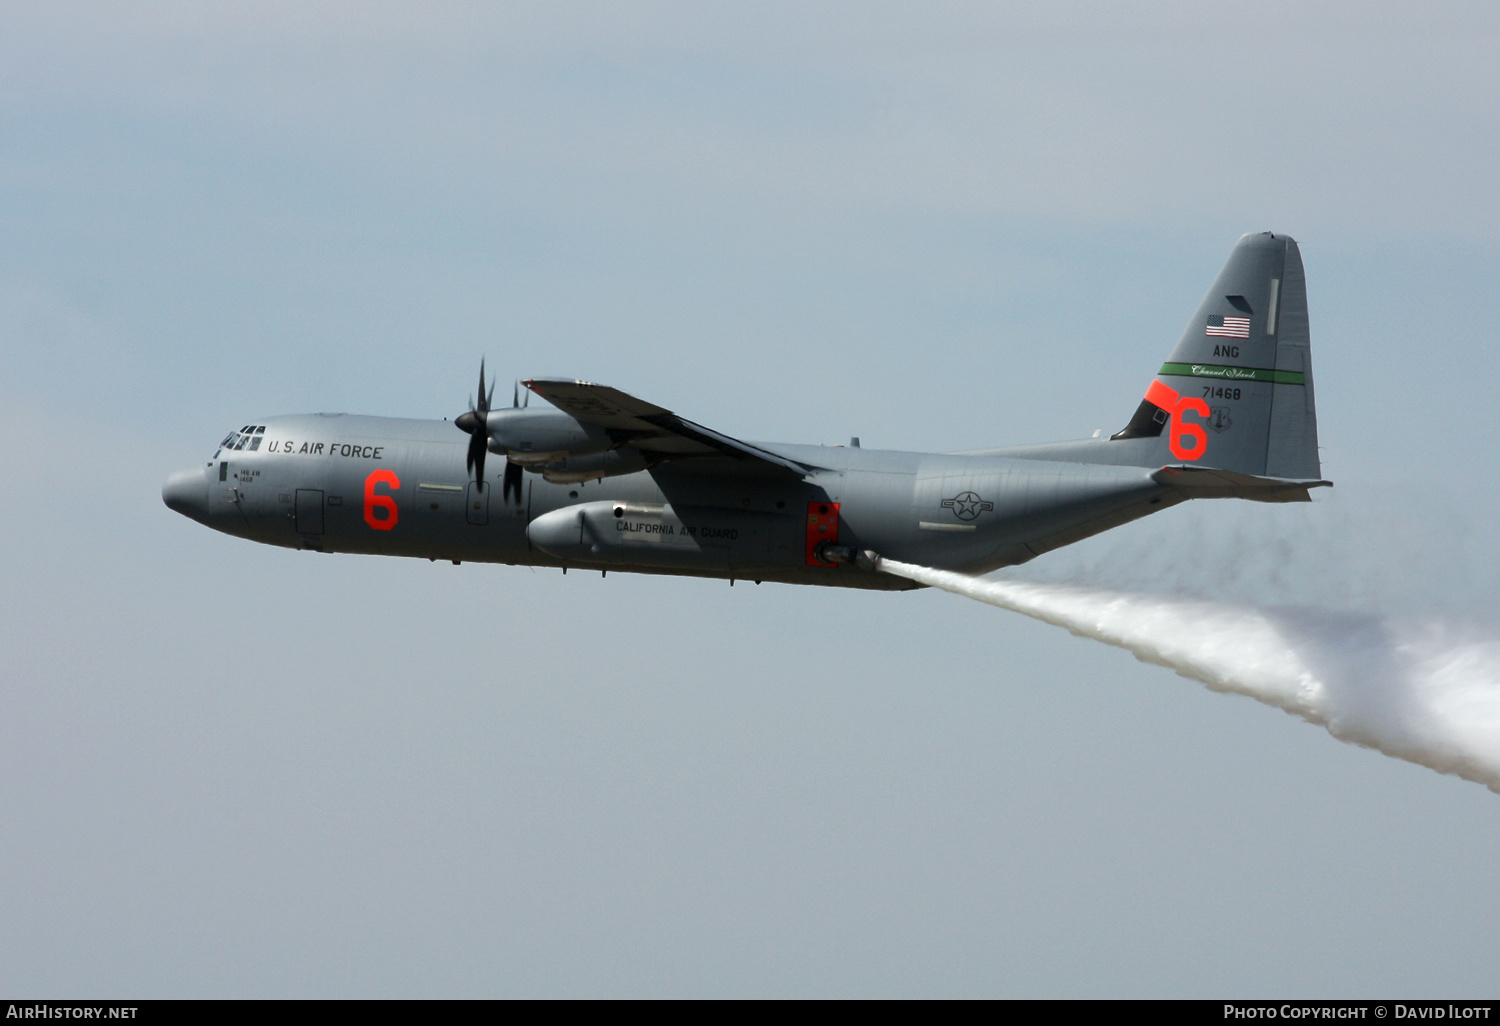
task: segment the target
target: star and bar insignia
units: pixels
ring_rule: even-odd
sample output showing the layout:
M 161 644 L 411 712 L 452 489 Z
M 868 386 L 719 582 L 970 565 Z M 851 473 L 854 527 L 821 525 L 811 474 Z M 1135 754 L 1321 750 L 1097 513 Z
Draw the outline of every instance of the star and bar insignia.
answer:
M 966 521 L 976 519 L 981 512 L 994 510 L 993 502 L 982 500 L 978 494 L 972 491 L 966 491 L 952 498 L 943 499 L 940 504 L 944 508 L 951 509 L 958 518 Z

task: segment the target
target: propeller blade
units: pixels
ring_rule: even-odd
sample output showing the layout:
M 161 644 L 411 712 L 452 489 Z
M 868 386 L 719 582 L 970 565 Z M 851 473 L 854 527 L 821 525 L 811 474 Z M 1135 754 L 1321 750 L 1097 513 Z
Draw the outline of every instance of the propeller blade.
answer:
M 484 467 L 488 450 L 488 436 L 487 415 L 490 410 L 494 387 L 493 383 L 486 389 L 485 362 L 482 358 L 478 388 L 475 397 L 469 401 L 469 412 L 456 418 L 455 425 L 471 435 L 466 454 L 466 468 L 472 473 L 481 492 L 484 486 Z
M 475 480 L 481 492 L 484 486 L 484 468 L 487 452 L 487 435 L 481 431 L 475 431 L 471 436 L 466 459 L 467 467 L 475 476 Z
M 518 506 L 522 496 L 522 467 L 518 464 L 507 461 L 503 479 L 503 498 L 507 503 L 513 489 Z

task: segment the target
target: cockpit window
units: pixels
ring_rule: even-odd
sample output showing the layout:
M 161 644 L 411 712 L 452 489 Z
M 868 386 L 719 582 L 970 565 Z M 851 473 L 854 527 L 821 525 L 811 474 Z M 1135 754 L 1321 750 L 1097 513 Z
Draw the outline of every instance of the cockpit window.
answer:
M 239 451 L 243 450 L 254 451 L 258 450 L 265 433 L 265 425 L 247 425 L 236 431 L 230 432 L 219 445 L 219 450 Z M 215 452 L 215 459 L 220 455 L 219 451 Z

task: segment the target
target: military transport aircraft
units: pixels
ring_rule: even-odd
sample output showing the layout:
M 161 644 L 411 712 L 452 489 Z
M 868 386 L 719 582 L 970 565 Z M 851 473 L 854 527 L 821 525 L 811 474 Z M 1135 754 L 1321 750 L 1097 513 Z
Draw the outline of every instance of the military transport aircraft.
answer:
M 455 422 L 325 414 L 262 418 L 229 433 L 206 466 L 172 474 L 162 489 L 166 506 L 216 530 L 268 544 L 311 550 L 679 575 L 895 590 L 919 585 L 875 570 L 881 557 L 975 574 L 1014 564 L 1190 499 L 1236 497 L 1265 502 L 1309 501 L 1308 489 L 1321 485 L 1303 265 L 1294 239 L 1269 232 L 1244 236 L 1125 427 L 1112 436 L 1046 445 L 937 454 L 808 445 L 750 443 L 729 437 L 611 387 L 566 379 L 531 379 L 518 384 L 552 404 L 532 410 L 515 388 L 510 408 L 494 408 L 481 364 L 478 396 Z

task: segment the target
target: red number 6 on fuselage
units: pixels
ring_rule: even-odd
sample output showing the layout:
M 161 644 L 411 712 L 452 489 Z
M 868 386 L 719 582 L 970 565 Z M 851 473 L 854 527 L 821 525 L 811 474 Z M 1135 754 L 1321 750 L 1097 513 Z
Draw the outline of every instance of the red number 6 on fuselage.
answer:
M 398 519 L 398 508 L 393 496 L 386 494 L 376 494 L 375 489 L 378 484 L 384 484 L 393 490 L 400 489 L 400 481 L 394 471 L 382 469 L 371 472 L 366 479 L 364 487 L 364 519 L 371 528 L 377 530 L 391 530 L 396 526 Z M 375 514 L 377 509 L 385 511 L 385 517 L 380 517 Z

